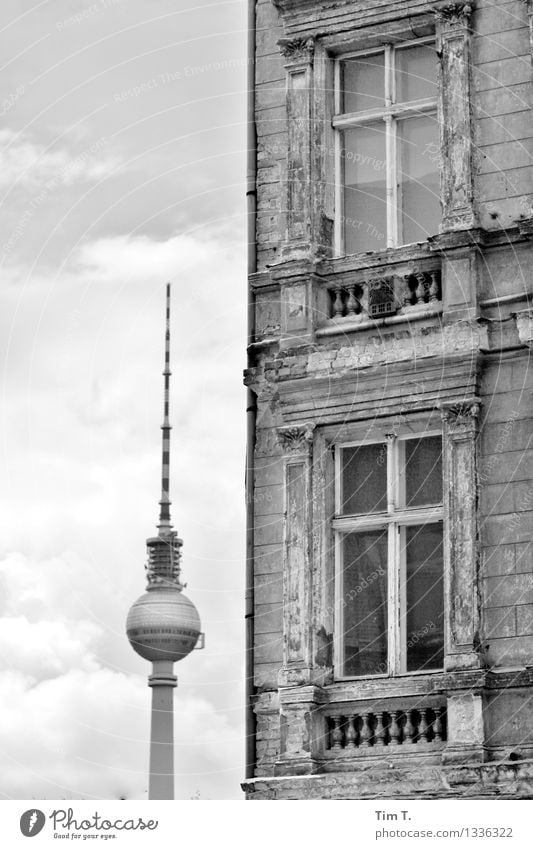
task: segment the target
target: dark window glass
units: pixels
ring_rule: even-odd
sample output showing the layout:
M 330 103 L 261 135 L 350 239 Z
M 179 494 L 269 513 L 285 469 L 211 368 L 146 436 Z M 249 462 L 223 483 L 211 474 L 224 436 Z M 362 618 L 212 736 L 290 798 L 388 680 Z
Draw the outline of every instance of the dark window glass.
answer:
M 383 444 L 373 444 L 342 449 L 342 513 L 347 514 L 362 514 L 387 511 L 387 446 Z
M 387 674 L 387 529 L 346 534 L 343 539 L 343 597 L 341 601 L 344 631 L 343 638 L 343 672 L 346 676 Z
M 399 244 L 408 244 L 424 240 L 438 232 L 441 217 L 440 196 L 440 176 L 439 161 L 434 152 L 439 149 L 438 139 L 439 128 L 436 114 L 398 121 L 398 185 L 397 189 L 399 220 Z
M 387 245 L 386 234 L 387 230 L 386 183 L 386 142 L 384 121 L 348 130 L 343 133 L 344 185 L 344 218 L 345 250 L 347 254 L 385 249 Z
M 443 540 L 441 523 L 424 525 L 406 528 L 406 671 L 420 671 L 426 669 L 438 669 L 443 667 Z
M 434 45 L 421 45 L 397 50 L 395 54 L 396 66 L 396 99 L 398 103 L 437 97 L 437 53 Z
M 343 112 L 349 113 L 384 107 L 385 97 L 384 53 L 379 53 L 342 62 L 342 70 L 344 95 Z
M 406 440 L 405 451 L 406 507 L 412 507 L 416 506 L 440 504 L 442 500 L 442 436 L 435 436 L 410 440 Z

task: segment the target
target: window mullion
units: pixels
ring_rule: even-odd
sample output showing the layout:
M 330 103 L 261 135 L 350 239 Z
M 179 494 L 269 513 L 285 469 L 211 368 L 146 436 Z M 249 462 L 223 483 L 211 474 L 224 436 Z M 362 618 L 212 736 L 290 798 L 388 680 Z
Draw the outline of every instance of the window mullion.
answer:
M 407 596 L 406 585 L 406 549 L 405 540 L 406 528 L 398 526 L 396 536 L 398 549 L 397 554 L 398 596 L 398 627 L 397 632 L 398 636 L 397 655 L 397 673 L 405 672 L 407 667 L 406 659 L 407 645 L 406 647 L 407 617 L 406 600 Z
M 342 602 L 342 595 L 344 591 L 342 549 L 342 533 L 336 532 L 334 536 L 335 556 L 335 591 L 334 634 L 334 662 L 335 668 L 341 671 L 341 675 L 345 675 L 344 664 L 344 621 Z
M 398 653 L 397 638 L 398 604 L 397 546 L 397 533 L 395 523 L 391 520 L 394 515 L 396 504 L 396 481 L 397 477 L 396 470 L 397 441 L 395 433 L 389 433 L 387 437 L 387 508 L 389 516 L 388 531 L 388 599 L 387 603 L 388 611 L 388 675 L 394 675 L 398 672 L 397 657 Z
M 401 243 L 402 237 L 399 224 L 399 204 L 398 181 L 398 152 L 397 137 L 398 121 L 393 116 L 390 120 L 389 137 L 390 135 L 388 153 L 390 165 L 388 169 L 390 182 L 390 199 L 389 204 L 390 224 L 390 246 L 396 247 Z
M 396 179 L 395 156 L 395 121 L 390 113 L 384 117 L 386 129 L 386 158 L 387 162 L 386 175 L 387 235 L 387 247 L 394 247 L 398 244 L 397 240 L 396 209 Z M 387 110 L 391 108 L 395 99 L 395 85 L 394 50 L 390 45 L 385 48 L 385 102 Z
M 334 248 L 336 256 L 341 256 L 344 251 L 344 165 L 343 158 L 341 154 L 342 138 L 342 130 L 334 129 L 334 138 L 335 176 L 334 198 L 335 208 L 335 219 Z M 337 114 L 344 109 L 344 104 L 340 104 L 342 96 L 341 89 L 342 82 L 341 77 L 341 62 L 337 60 L 334 67 L 335 112 Z
M 398 593 L 399 592 L 397 563 L 398 555 L 398 537 L 397 526 L 391 521 L 388 525 L 388 638 L 388 674 L 392 676 L 398 673 L 398 608 L 399 604 Z

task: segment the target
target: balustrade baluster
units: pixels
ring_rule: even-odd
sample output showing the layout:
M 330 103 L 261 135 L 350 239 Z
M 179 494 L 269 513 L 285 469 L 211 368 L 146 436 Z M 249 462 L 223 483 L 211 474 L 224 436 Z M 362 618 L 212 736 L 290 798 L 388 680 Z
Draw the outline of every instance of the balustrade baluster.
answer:
M 376 712 L 377 722 L 374 734 L 375 742 L 375 746 L 385 746 L 386 729 L 383 722 L 383 712 Z
M 421 716 L 420 720 L 419 729 L 419 735 L 420 741 L 424 742 L 428 742 L 428 735 L 430 727 L 427 720 L 427 708 L 421 708 L 420 711 Z
M 361 294 L 359 300 L 360 307 L 362 317 L 368 318 L 369 309 L 368 305 L 369 291 L 369 287 L 366 281 L 360 284 Z
M 404 743 L 409 745 L 414 743 L 414 739 L 416 732 L 414 724 L 413 725 L 414 711 L 412 710 L 405 711 L 406 721 L 403 731 L 404 731 Z
M 418 273 L 415 275 L 417 280 L 416 297 L 416 304 L 423 303 L 425 299 L 425 289 L 426 275 L 423 273 Z
M 369 713 L 362 713 L 362 727 L 360 733 L 360 742 L 361 746 L 365 748 L 370 746 L 370 742 L 372 738 L 372 730 L 370 724 Z
M 334 288 L 335 295 L 335 299 L 333 303 L 333 313 L 334 317 L 338 317 L 342 316 L 344 309 L 344 304 L 342 298 L 342 287 L 339 286 Z
M 357 735 L 357 731 L 355 725 L 355 715 L 350 715 L 348 718 L 348 724 L 345 736 L 345 748 L 349 748 L 351 749 L 356 747 Z
M 348 298 L 346 303 L 347 313 L 349 315 L 354 315 L 358 312 L 359 308 L 359 301 L 355 294 L 355 285 L 351 285 L 347 287 L 348 294 Z
M 332 749 L 342 749 L 344 740 L 344 735 L 342 727 L 342 717 L 336 715 L 333 719 L 333 728 L 331 733 Z
M 442 708 L 435 708 L 435 719 L 433 724 L 434 738 L 435 742 L 443 740 L 443 727 L 442 716 L 444 709 Z
M 432 302 L 438 300 L 439 296 L 439 286 L 438 275 L 437 271 L 433 271 L 430 273 L 431 279 L 429 290 L 429 301 Z
M 403 306 L 406 307 L 411 305 L 412 297 L 412 292 L 410 286 L 411 275 L 404 275 L 403 279 L 404 281 L 404 289 Z
M 389 728 L 390 742 L 390 746 L 397 746 L 400 744 L 401 730 L 399 722 L 401 711 L 395 711 L 391 713 L 391 720 Z

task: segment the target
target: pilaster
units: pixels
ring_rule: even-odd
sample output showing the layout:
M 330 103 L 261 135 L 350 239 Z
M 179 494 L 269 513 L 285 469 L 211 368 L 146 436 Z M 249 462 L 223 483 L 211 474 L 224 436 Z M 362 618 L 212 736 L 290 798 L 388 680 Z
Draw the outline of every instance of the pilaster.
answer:
M 478 580 L 479 542 L 478 538 L 476 445 L 480 407 L 478 399 L 472 398 L 459 403 L 442 404 L 445 514 L 444 537 L 445 610 L 448 617 L 446 632 L 445 657 L 445 670 L 477 669 L 483 666 L 482 650 L 479 635 L 480 606 Z
M 533 64 L 533 0 L 522 0 L 522 3 L 525 5 L 527 12 L 529 28 L 530 44 L 530 53 Z
M 295 688 L 291 687 L 279 689 L 280 707 L 280 758 L 275 767 L 275 775 L 288 775 L 311 774 L 318 771 L 320 758 L 323 754 L 324 735 L 323 718 L 319 708 L 326 700 L 325 692 L 315 685 Z
M 312 653 L 312 597 L 311 554 L 311 472 L 314 423 L 307 423 L 303 425 L 278 427 L 278 438 L 285 455 L 284 466 L 285 527 L 283 565 L 283 666 L 279 673 L 279 686 L 293 686 L 311 683 Z
M 471 36 L 470 21 L 474 4 L 470 2 L 451 2 L 436 9 L 437 44 L 441 63 L 440 79 L 441 99 L 439 119 L 442 130 L 442 161 L 441 192 L 443 207 L 442 231 L 474 228 L 476 221 L 474 198 L 472 157 L 474 148 L 473 137 L 473 122 L 471 106 Z
M 286 241 L 282 249 L 282 259 L 297 259 L 311 256 L 313 241 L 312 223 L 313 219 L 313 196 L 311 166 L 313 157 L 312 142 L 313 106 L 313 73 L 315 42 L 313 37 L 296 39 L 283 39 L 278 43 L 285 60 L 287 79 L 288 158 L 287 165 L 287 226 Z

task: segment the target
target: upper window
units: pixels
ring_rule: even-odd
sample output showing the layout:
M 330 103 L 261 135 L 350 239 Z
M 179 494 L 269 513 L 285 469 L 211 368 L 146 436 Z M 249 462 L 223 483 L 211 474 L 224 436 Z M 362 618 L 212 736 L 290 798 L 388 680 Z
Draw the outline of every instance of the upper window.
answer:
M 417 41 L 399 46 L 389 46 L 372 52 L 339 57 L 335 64 L 335 115 L 333 123 L 336 133 L 336 249 L 339 254 L 373 251 L 421 241 L 438 232 L 441 215 L 439 181 L 439 131 L 437 115 L 437 57 L 434 43 Z
M 443 669 L 443 621 L 442 442 L 440 434 L 391 438 L 388 442 L 341 446 L 336 452 L 336 515 L 333 522 L 336 539 L 336 673 L 340 677 L 386 675 Z

